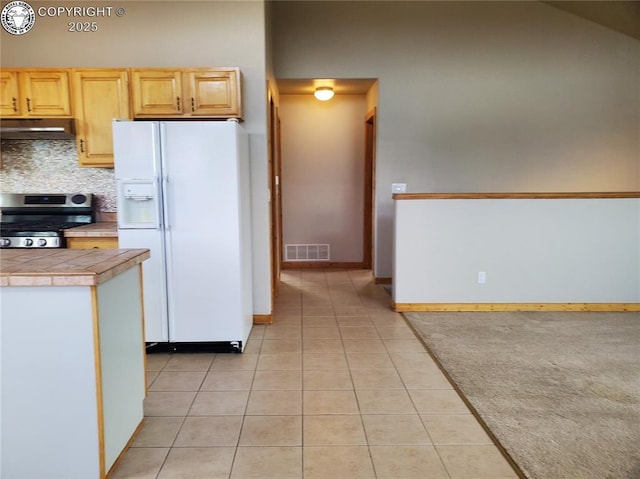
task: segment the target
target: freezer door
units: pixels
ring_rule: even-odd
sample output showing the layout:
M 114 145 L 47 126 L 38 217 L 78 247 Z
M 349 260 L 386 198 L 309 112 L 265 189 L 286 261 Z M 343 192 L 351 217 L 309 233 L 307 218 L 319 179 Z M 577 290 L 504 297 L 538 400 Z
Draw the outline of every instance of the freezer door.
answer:
M 164 244 L 164 235 L 162 229 L 162 193 L 160 188 L 162 179 L 159 130 L 159 122 L 136 122 L 115 120 L 113 124 L 115 171 L 117 194 L 119 248 L 145 248 L 150 250 L 152 257 L 143 263 L 143 285 L 145 320 L 145 342 L 166 342 L 169 338 L 168 332 L 166 274 Z
M 143 290 L 145 333 L 145 341 L 149 343 L 158 342 L 166 342 L 170 339 L 168 333 L 166 276 L 163 249 L 163 234 L 157 230 L 142 229 L 138 230 L 132 229 L 119 230 L 119 248 L 145 248 L 150 250 L 150 258 L 142 263 L 143 271 Z
M 116 179 L 145 179 L 162 177 L 159 134 L 159 123 L 151 121 L 136 122 L 128 120 L 113 120 L 114 170 Z

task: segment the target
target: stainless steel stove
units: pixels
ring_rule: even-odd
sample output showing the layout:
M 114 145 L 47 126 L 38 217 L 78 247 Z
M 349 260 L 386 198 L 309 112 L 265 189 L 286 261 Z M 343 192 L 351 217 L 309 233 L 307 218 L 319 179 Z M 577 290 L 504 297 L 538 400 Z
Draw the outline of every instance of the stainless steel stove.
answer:
M 64 233 L 65 229 L 92 223 L 95 219 L 92 194 L 77 193 L 31 194 L 1 193 L 0 198 L 0 248 L 66 248 Z

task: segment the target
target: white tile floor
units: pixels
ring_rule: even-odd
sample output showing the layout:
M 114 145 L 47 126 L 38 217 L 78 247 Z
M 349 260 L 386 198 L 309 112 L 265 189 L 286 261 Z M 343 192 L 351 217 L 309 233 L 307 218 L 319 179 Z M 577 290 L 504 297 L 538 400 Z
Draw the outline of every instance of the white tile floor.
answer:
M 154 354 L 147 357 L 149 387 L 143 428 L 111 475 L 111 479 L 219 479 L 509 479 L 517 477 L 399 314 L 389 310 L 390 298 L 380 286 L 374 285 L 370 271 L 285 270 L 272 325 L 255 326 L 243 354 Z

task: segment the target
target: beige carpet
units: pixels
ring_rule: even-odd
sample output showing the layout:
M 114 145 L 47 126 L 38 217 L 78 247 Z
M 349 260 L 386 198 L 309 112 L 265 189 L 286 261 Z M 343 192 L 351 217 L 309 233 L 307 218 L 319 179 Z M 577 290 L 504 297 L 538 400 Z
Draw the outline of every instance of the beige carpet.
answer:
M 428 347 L 526 477 L 534 479 L 640 479 L 640 313 L 404 313 Z

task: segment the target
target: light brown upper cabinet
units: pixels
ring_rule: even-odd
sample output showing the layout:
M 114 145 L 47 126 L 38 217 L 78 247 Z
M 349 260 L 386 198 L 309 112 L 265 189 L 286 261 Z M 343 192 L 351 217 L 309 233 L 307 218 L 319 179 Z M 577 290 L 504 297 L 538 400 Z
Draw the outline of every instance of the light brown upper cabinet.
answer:
M 21 118 L 72 117 L 69 83 L 69 74 L 67 70 L 53 69 L 25 70 L 27 69 L 11 70 L 3 69 L 1 73 L 1 84 L 2 88 L 0 109 L 2 116 Z
M 0 114 L 4 117 L 13 116 L 18 116 L 20 113 L 21 102 L 19 102 L 19 87 L 18 72 L 3 70 L 0 73 L 0 84 L 1 88 L 0 101 Z
M 133 103 L 132 104 L 134 117 L 149 117 L 180 116 L 184 115 L 184 101 L 182 83 L 182 74 L 174 70 L 162 69 L 131 69 L 132 84 L 131 89 Z
M 113 119 L 122 119 L 131 118 L 129 104 L 128 73 L 127 69 L 76 69 L 73 73 L 73 81 L 72 86 L 76 124 L 76 140 L 79 165 L 85 167 L 113 167 L 114 162 L 112 124 Z
M 216 118 L 242 118 L 240 73 L 238 68 L 195 68 L 173 69 L 148 69 L 132 69 L 132 95 L 133 117 L 140 118 L 187 117 Z
M 190 70 L 185 73 L 189 96 L 190 105 L 187 106 L 192 116 L 227 117 L 241 117 L 241 101 L 239 75 L 238 69 L 226 69 L 228 70 L 210 71 Z

